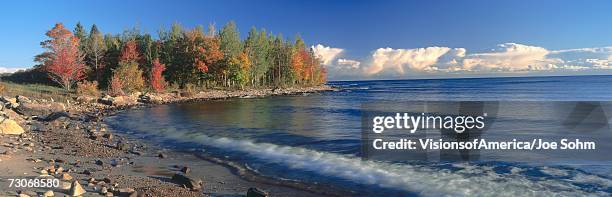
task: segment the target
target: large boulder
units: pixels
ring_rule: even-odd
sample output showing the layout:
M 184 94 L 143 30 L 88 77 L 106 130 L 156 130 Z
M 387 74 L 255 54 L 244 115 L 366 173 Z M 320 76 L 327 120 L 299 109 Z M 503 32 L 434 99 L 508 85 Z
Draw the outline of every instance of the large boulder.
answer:
M 151 94 L 143 94 L 138 97 L 138 102 L 145 103 L 149 103 L 158 104 L 163 102 L 163 98 L 162 97 Z
M 98 103 L 104 104 L 107 105 L 113 105 L 114 99 L 114 98 L 108 95 L 107 95 L 103 97 L 98 99 Z
M 53 121 L 61 118 L 72 119 L 72 117 L 67 112 L 61 111 L 59 112 L 53 112 L 42 118 L 39 120 L 48 121 Z
M 135 104 L 137 101 L 137 96 L 120 96 L 112 97 L 108 95 L 99 99 L 98 98 L 98 103 L 114 106 L 121 106 Z
M 12 98 L 3 96 L 1 97 L 0 98 L 0 102 L 4 103 L 4 106 L 10 109 L 14 109 L 18 107 L 19 105 L 18 101 L 17 103 L 17 98 Z
M 54 112 L 58 112 L 65 111 L 66 109 L 65 105 L 61 103 L 55 102 L 38 103 L 28 102 L 19 102 L 19 106 L 14 110 L 20 114 L 28 116 L 45 116 Z
M 20 126 L 13 120 L 2 117 L 0 117 L 0 134 L 11 134 L 18 135 L 23 133 L 24 131 L 24 129 Z
M 200 179 L 193 177 L 180 173 L 176 173 L 172 178 L 173 181 L 180 185 L 182 185 L 194 191 L 198 191 L 202 189 L 203 181 Z

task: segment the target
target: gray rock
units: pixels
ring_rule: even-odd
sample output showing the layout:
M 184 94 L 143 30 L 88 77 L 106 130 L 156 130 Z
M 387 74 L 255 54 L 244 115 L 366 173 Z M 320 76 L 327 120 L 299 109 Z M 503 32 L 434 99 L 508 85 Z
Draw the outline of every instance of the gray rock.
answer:
M 14 110 L 20 114 L 28 116 L 39 116 L 44 117 L 52 113 L 53 112 L 58 112 L 65 111 L 66 109 L 64 105 L 65 104 L 54 102 L 47 102 L 43 104 L 28 102 L 24 102 L 26 103 L 20 103 L 20 105 Z
M 130 148 L 129 144 L 128 144 L 124 142 L 120 141 L 119 143 L 118 141 L 116 148 L 119 150 L 123 150 L 125 151 L 130 149 Z
M 60 112 L 52 112 L 45 117 L 41 119 L 44 121 L 53 121 L 57 120 L 61 118 L 65 118 L 72 119 L 72 118 L 69 113 L 62 111 L 58 111 Z
M 183 174 L 188 174 L 190 172 L 190 168 L 186 166 L 184 166 L 183 168 L 182 166 L 181 172 L 185 173 Z
M 201 179 L 193 177 L 180 173 L 176 173 L 172 178 L 173 181 L 178 184 L 186 187 L 194 191 L 198 191 L 202 189 L 203 182 Z
M 160 153 L 159 152 L 158 157 L 163 159 L 168 157 L 167 156 L 167 155 L 163 153 Z
M 253 188 L 249 188 L 246 195 L 248 197 L 268 197 L 269 195 L 266 191 L 262 190 L 261 189 L 252 187 Z

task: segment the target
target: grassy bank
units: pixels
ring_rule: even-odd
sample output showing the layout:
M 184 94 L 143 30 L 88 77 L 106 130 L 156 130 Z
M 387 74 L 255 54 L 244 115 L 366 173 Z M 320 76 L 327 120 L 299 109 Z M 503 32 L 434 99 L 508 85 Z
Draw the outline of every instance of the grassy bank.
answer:
M 74 95 L 74 93 L 65 90 L 57 87 L 47 85 L 37 84 L 21 84 L 3 81 L 0 84 L 1 90 L 0 94 L 10 96 L 22 95 L 28 97 L 35 98 L 48 99 L 52 99 L 56 101 L 66 102 L 67 100 L 71 100 Z

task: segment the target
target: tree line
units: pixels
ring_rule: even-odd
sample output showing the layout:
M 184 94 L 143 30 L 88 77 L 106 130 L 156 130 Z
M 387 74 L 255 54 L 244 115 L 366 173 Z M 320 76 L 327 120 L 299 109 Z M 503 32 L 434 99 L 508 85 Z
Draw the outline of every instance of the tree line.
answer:
M 298 34 L 293 40 L 283 38 L 282 34 L 274 34 L 263 29 L 252 28 L 243 41 L 234 22 L 230 21 L 219 30 L 210 24 L 205 32 L 203 26 L 187 29 L 175 22 L 169 30 L 161 29 L 156 39 L 150 33 L 142 33 L 137 29 L 127 30 L 120 34 L 103 34 L 94 23 L 88 31 L 78 22 L 73 31 L 68 30 L 62 23 L 58 23 L 45 34 L 50 38 L 40 43 L 46 51 L 35 57 L 35 61 L 40 63 L 35 67 L 48 73 L 49 78 L 65 89 L 72 90 L 76 84 L 86 84 L 107 90 L 113 94 L 120 94 L 146 90 L 163 91 L 169 86 L 180 88 L 190 88 L 195 87 L 237 89 L 268 87 L 314 86 L 326 83 L 326 70 L 313 52 Z

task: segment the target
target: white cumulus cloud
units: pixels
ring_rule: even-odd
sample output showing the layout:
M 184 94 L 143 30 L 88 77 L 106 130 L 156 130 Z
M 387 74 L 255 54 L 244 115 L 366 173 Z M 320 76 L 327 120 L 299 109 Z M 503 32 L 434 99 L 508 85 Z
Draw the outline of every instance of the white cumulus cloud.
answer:
M 436 46 L 432 47 L 400 49 L 388 48 L 379 48 L 373 51 L 369 57 L 358 58 L 363 61 L 344 58 L 343 49 L 326 46 L 320 44 L 312 47 L 315 53 L 328 68 L 330 78 L 353 79 L 371 79 L 398 78 L 429 75 L 444 76 L 461 76 L 461 74 L 480 75 L 513 74 L 546 73 L 558 73 L 566 72 L 572 74 L 578 72 L 597 73 L 612 72 L 612 47 L 600 47 L 554 50 L 550 50 L 543 47 L 514 43 L 503 43 L 488 51 L 482 52 L 470 53 L 464 48 L 455 48 Z
M 21 68 L 7 67 L 1 67 L 0 65 L 0 73 L 13 73 L 21 70 L 25 70 L 25 68 Z
M 483 70 L 490 71 L 518 71 L 541 70 L 547 70 L 556 68 L 554 64 L 562 62 L 561 60 L 546 57 L 551 52 L 543 47 L 531 46 L 513 43 L 505 43 L 498 45 L 498 48 L 486 53 L 478 53 L 467 55 L 465 59 L 463 59 L 462 66 L 464 70 L 473 71 Z
M 315 46 L 311 47 L 315 55 L 321 60 L 324 65 L 329 65 L 345 50 L 338 48 L 333 48 L 328 46 L 320 45 L 322 44 L 318 44 Z
M 355 60 L 345 59 L 338 59 L 337 62 L 338 65 L 348 69 L 359 69 L 360 67 L 361 62 Z
M 371 75 L 373 74 L 395 72 L 399 75 L 403 75 L 408 73 L 408 71 L 413 71 L 420 72 L 424 71 L 428 72 L 443 69 L 447 69 L 448 66 L 457 63 L 456 58 L 462 58 L 465 54 L 466 49 L 460 48 L 438 47 L 426 47 L 428 48 L 405 49 L 379 48 L 373 52 L 371 65 L 366 69 L 365 73 Z M 446 65 L 435 65 L 443 61 Z

